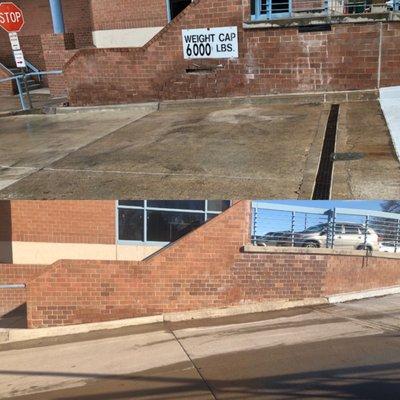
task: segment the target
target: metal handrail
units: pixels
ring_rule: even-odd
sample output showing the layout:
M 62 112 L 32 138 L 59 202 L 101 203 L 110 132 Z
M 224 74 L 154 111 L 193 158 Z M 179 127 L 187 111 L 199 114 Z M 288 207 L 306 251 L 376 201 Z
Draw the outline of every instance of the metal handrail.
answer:
M 23 73 L 11 76 L 11 77 L 0 79 L 0 83 L 15 80 L 17 85 L 18 90 L 18 94 L 20 99 L 21 106 L 24 111 L 30 110 L 31 108 L 29 103 L 27 104 L 25 100 L 24 95 L 22 88 L 21 80 L 25 79 L 25 78 L 30 76 L 51 75 L 62 74 L 63 70 L 54 70 L 50 71 L 44 71 L 32 72 L 24 74 Z
M 26 67 L 30 70 L 34 72 L 39 73 L 40 71 L 39 69 L 32 64 L 27 60 L 25 60 Z M 38 75 L 39 82 L 41 81 L 41 77 L 42 76 Z

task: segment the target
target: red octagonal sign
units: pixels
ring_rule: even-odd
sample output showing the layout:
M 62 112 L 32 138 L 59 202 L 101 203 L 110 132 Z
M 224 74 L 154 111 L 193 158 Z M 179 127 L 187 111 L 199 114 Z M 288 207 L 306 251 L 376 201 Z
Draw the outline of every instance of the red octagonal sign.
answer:
M 19 32 L 24 24 L 24 19 L 22 11 L 18 6 L 11 2 L 4 2 L 0 4 L 0 27 L 1 27 L 8 32 Z

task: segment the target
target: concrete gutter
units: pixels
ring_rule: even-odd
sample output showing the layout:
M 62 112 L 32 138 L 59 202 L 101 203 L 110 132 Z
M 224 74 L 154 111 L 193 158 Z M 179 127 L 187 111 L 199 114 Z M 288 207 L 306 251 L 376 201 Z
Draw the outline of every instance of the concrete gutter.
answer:
M 392 140 L 397 157 L 400 162 L 400 86 L 395 87 L 388 87 L 380 89 L 380 99 L 379 99 L 381 106 Z
M 369 290 L 359 292 L 353 292 L 334 295 L 328 296 L 327 299 L 328 303 L 333 304 L 346 302 L 351 301 L 364 299 L 384 296 L 394 294 L 400 293 L 400 286 L 393 286 L 389 287 Z
M 348 256 L 367 257 L 396 259 L 400 260 L 400 253 L 390 253 L 375 251 L 368 253 L 364 250 L 342 250 L 326 248 L 314 248 L 292 247 L 266 246 L 245 245 L 242 250 L 246 253 L 256 253 L 279 254 L 283 254 L 316 255 L 325 255 Z

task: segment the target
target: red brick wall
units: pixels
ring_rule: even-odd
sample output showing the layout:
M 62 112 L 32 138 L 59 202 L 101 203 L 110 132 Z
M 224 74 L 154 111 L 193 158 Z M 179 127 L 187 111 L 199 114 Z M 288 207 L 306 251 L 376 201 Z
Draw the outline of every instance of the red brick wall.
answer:
M 145 27 L 159 27 L 167 24 L 166 0 L 115 0 L 111 2 L 107 0 L 97 0 L 92 2 L 93 30 L 123 29 Z
M 8 81 L 10 82 L 4 82 L 0 83 L 0 96 L 5 95 L 9 95 L 13 94 L 13 86 L 12 81 Z M 10 74 L 0 66 L 0 79 L 4 79 L 10 77 Z
M 396 259 L 372 257 L 328 256 L 327 265 L 324 294 L 327 295 L 350 292 L 400 285 L 400 260 Z
M 2 225 L 0 229 L 0 240 L 6 240 L 36 242 L 82 243 L 115 244 L 115 201 L 2 201 L 0 205 L 0 219 L 3 215 L 10 221 Z
M 140 51 L 129 49 L 99 49 L 81 50 L 72 58 L 65 68 L 71 104 L 76 105 L 122 103 L 136 101 L 243 95 L 258 95 L 276 93 L 370 89 L 376 88 L 378 84 L 380 26 L 383 30 L 382 53 L 382 84 L 389 85 L 400 84 L 400 72 L 391 66 L 398 61 L 400 50 L 399 43 L 400 23 L 333 24 L 332 31 L 301 33 L 295 28 L 257 29 L 242 29 L 243 19 L 248 17 L 242 7 L 242 0 L 197 0 Z M 191 28 L 235 25 L 239 27 L 239 44 L 240 58 L 236 60 L 184 61 L 182 51 L 181 29 Z M 210 74 L 187 74 L 185 70 L 195 65 L 214 69 Z M 119 76 L 115 76 L 115 65 L 118 65 Z
M 69 261 L 61 262 L 29 284 L 28 293 L 28 319 L 30 327 L 48 326 L 107 320 L 155 314 L 163 312 L 236 304 L 240 298 L 234 276 L 230 270 L 233 266 L 235 257 L 239 254 L 241 246 L 249 242 L 249 214 L 250 210 L 249 202 L 240 202 L 201 227 L 187 235 L 163 251 L 143 262 L 115 262 Z
M 45 270 L 45 266 L 33 265 L 28 265 L 0 264 L 0 285 L 9 284 L 25 284 Z M 12 311 L 25 303 L 26 303 L 26 289 L 0 289 L 0 317 L 1 317 Z
M 42 70 L 46 69 L 42 46 L 41 35 L 46 34 L 52 34 L 53 29 L 49 4 L 49 0 L 14 0 L 15 3 L 20 6 L 24 13 L 25 20 L 25 24 L 19 35 L 21 47 L 27 60 L 37 67 Z M 92 24 L 90 0 L 64 0 L 63 5 L 64 19 L 66 32 L 70 33 L 74 33 L 74 46 L 80 48 L 93 46 L 92 35 Z M 15 67 L 14 62 L 7 33 L 0 29 L 0 62 L 8 66 Z M 68 61 L 69 57 L 64 57 L 57 69 L 62 69 L 62 66 Z M 65 93 L 65 84 L 63 81 L 61 93 Z M 55 96 L 61 92 L 55 88 Z

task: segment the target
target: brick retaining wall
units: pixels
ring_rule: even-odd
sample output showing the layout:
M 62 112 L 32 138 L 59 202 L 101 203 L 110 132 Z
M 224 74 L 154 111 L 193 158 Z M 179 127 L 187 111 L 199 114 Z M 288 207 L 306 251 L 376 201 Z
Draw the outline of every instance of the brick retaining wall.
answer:
M 249 20 L 247 0 L 195 0 L 169 25 L 139 51 L 132 49 L 87 49 L 78 51 L 64 67 L 71 105 L 124 103 L 137 101 L 256 95 L 283 93 L 374 89 L 381 85 L 400 85 L 400 71 L 394 66 L 400 59 L 400 22 L 332 24 L 332 31 L 298 33 L 298 28 L 244 29 L 243 22 Z M 186 28 L 214 27 L 213 26 L 239 26 L 239 58 L 230 60 L 198 60 L 188 61 L 183 59 L 181 31 Z M 209 73 L 187 73 L 186 69 L 207 68 Z

